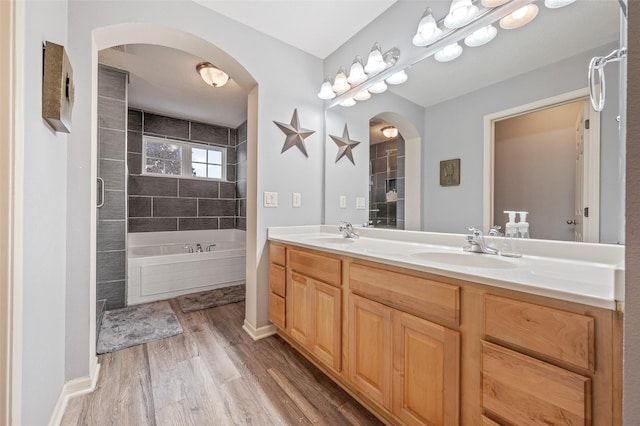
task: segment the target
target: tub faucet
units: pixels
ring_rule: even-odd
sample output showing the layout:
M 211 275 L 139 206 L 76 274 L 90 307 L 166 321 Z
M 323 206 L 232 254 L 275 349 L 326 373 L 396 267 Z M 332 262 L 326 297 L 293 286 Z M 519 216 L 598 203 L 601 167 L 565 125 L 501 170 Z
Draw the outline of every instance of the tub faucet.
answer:
M 188 253 L 193 253 L 194 251 L 192 247 L 188 245 L 183 246 L 183 249 L 187 249 L 188 251 Z
M 471 235 L 466 236 L 469 243 L 469 245 L 463 247 L 464 252 L 483 253 L 497 255 L 499 250 L 486 244 L 484 238 L 482 231 L 478 229 L 473 227 L 468 227 L 469 231 L 471 231 Z
M 202 247 L 200 243 L 197 243 L 196 246 L 196 252 L 203 252 L 203 251 Z
M 207 246 L 206 251 L 209 252 L 213 249 L 211 248 L 215 248 L 216 246 L 216 244 L 211 244 Z
M 354 231 L 353 228 L 352 224 L 349 222 L 342 221 L 339 227 L 339 231 L 343 233 L 345 238 L 350 238 L 355 239 L 359 238 L 359 234 Z

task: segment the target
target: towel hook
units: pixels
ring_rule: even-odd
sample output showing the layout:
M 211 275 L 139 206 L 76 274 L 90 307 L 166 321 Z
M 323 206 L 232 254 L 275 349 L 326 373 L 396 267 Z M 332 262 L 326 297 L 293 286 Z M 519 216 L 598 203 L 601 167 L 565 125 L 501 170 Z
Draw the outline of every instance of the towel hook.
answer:
M 606 93 L 604 69 L 607 63 L 621 61 L 627 54 L 627 48 L 622 48 L 613 51 L 609 55 L 592 58 L 589 65 L 588 74 L 590 99 L 593 108 L 596 112 L 600 112 L 604 109 Z M 596 94 L 596 86 L 600 86 L 600 90 Z

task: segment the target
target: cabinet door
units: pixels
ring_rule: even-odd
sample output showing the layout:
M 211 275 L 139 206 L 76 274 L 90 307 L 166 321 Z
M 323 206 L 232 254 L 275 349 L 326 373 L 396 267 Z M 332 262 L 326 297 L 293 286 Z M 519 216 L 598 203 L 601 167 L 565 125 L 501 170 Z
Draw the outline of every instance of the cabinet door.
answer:
M 392 309 L 379 303 L 351 294 L 349 298 L 348 349 L 348 372 L 349 380 L 359 389 L 370 398 L 390 410 L 391 406 L 392 346 Z
M 309 309 L 310 289 L 311 283 L 308 278 L 292 271 L 290 274 L 289 287 L 287 293 L 286 304 L 288 309 L 286 322 L 291 336 L 303 345 L 308 346 L 310 342 L 309 336 L 310 328 L 310 313 Z
M 341 289 L 316 281 L 312 281 L 311 298 L 312 329 L 311 338 L 311 351 L 323 362 L 338 372 L 341 370 Z
M 459 416 L 459 333 L 417 317 L 400 311 L 393 311 L 393 413 L 405 423 L 409 425 L 457 425 Z

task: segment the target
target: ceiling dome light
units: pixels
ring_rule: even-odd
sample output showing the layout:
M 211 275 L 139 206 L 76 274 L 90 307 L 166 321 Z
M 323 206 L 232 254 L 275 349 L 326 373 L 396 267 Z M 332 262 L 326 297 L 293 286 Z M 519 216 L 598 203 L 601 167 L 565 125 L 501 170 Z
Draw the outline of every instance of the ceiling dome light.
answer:
M 229 78 L 228 74 L 208 62 L 202 62 L 197 65 L 196 69 L 205 83 L 211 86 L 216 87 L 222 87 L 228 82 Z
M 457 42 L 447 46 L 439 51 L 435 53 L 434 57 L 437 61 L 442 62 L 448 62 L 453 60 L 457 58 L 462 54 L 463 49 Z
M 364 71 L 362 60 L 361 56 L 357 55 L 354 60 L 351 66 L 348 78 L 347 77 L 347 82 L 353 85 L 359 84 L 365 81 L 367 77 Z
M 453 0 L 448 15 L 445 17 L 444 24 L 447 28 L 454 29 L 463 27 L 474 19 L 478 13 L 478 8 L 474 5 L 473 5 L 471 0 Z
M 382 134 L 387 138 L 394 138 L 398 136 L 398 129 L 393 126 L 386 126 L 381 129 Z
M 465 44 L 470 47 L 478 47 L 488 43 L 494 39 L 497 33 L 497 29 L 492 25 L 488 25 L 477 30 L 473 33 L 464 39 Z
M 412 41 L 413 44 L 420 47 L 430 45 L 442 36 L 442 30 L 438 26 L 433 16 L 430 8 L 427 8 L 423 14 L 418 26 L 417 32 Z
M 345 66 L 341 67 L 336 75 L 332 88 L 335 93 L 339 94 L 343 93 L 347 91 L 351 88 L 347 80 L 346 71 Z
M 368 89 L 370 93 L 379 94 L 385 92 L 387 89 L 387 85 L 384 81 L 380 81 Z
M 511 14 L 504 17 L 500 20 L 500 27 L 504 29 L 515 29 L 523 26 L 527 24 L 533 20 L 537 15 L 539 10 L 537 6 L 533 4 L 530 4 L 515 11 Z
M 356 103 L 355 99 L 350 97 L 340 103 L 339 105 L 345 107 L 350 107 L 355 105 Z
M 510 0 L 481 0 L 482 7 L 483 6 L 487 8 L 494 8 L 502 5 L 508 2 Z
M 335 98 L 336 95 L 332 88 L 332 86 L 329 78 L 327 78 L 322 85 L 319 93 L 317 94 L 318 98 L 325 100 L 329 100 Z
M 563 7 L 568 5 L 576 1 L 577 0 L 545 0 L 545 7 L 553 9 Z
M 374 74 L 379 72 L 386 68 L 386 64 L 381 51 L 381 47 L 380 43 L 376 42 L 373 46 L 369 54 L 364 70 L 368 74 Z
M 407 81 L 408 77 L 407 73 L 406 73 L 404 69 L 400 71 L 393 74 L 385 80 L 387 84 L 397 85 L 401 84 Z
M 359 101 L 365 101 L 371 98 L 371 94 L 367 90 L 363 90 L 355 95 L 353 98 L 354 100 Z

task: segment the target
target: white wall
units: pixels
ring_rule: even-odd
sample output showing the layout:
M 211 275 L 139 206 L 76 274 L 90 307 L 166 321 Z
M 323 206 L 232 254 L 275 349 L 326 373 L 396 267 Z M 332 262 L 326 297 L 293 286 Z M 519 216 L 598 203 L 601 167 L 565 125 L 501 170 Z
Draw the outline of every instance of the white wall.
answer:
M 468 226 L 481 227 L 483 222 L 483 158 L 484 116 L 493 113 L 583 88 L 587 85 L 586 72 L 588 63 L 593 56 L 607 54 L 617 47 L 612 43 L 577 55 L 557 63 L 505 81 L 426 109 L 425 122 L 426 148 L 422 158 L 425 176 L 424 187 L 424 220 L 425 230 L 437 232 L 465 232 Z M 615 63 L 606 69 L 607 92 L 607 102 L 601 118 L 601 242 L 616 243 L 618 234 L 619 191 L 618 178 L 619 163 L 618 126 L 616 119 L 618 112 L 618 70 Z M 461 158 L 461 185 L 452 187 L 439 187 L 439 161 L 453 158 Z
M 25 85 L 24 90 L 25 109 L 24 150 L 24 291 L 22 401 L 22 425 L 42 425 L 47 424 L 64 383 L 65 349 L 65 321 L 67 181 L 67 156 L 68 138 L 66 134 L 54 132 L 41 118 L 42 98 L 42 44 L 45 40 L 67 46 L 67 3 L 62 1 L 28 1 L 26 5 Z

